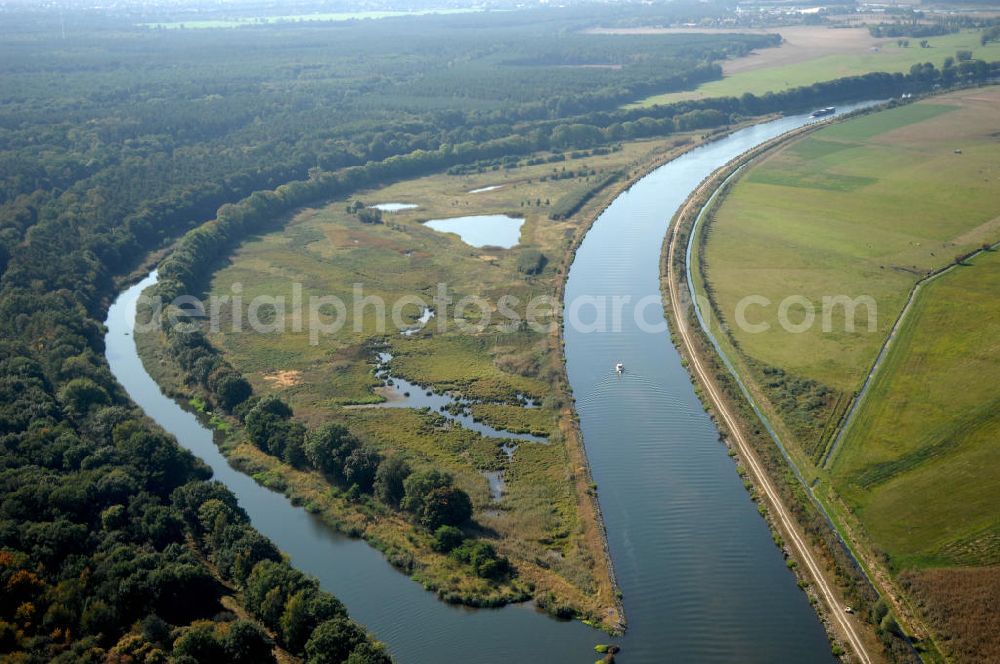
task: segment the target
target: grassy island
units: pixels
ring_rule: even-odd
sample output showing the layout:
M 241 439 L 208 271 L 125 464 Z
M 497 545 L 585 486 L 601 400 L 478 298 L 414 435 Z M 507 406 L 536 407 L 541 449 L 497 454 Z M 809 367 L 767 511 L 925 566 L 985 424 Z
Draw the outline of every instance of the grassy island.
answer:
M 403 459 L 413 470 L 434 469 L 447 473 L 471 500 L 474 516 L 461 530 L 469 542 L 485 542 L 510 563 L 512 574 L 485 579 L 461 552 L 442 551 L 435 534 L 410 517 L 307 466 L 298 467 L 259 448 L 236 421 L 213 414 L 213 422 L 225 430 L 223 448 L 232 463 L 270 487 L 283 491 L 334 527 L 369 541 L 400 569 L 446 600 L 476 606 L 493 606 L 530 599 L 556 616 L 575 616 L 611 632 L 621 628 L 620 603 L 605 549 L 603 529 L 564 375 L 558 298 L 575 246 L 602 207 L 634 177 L 683 149 L 698 137 L 683 135 L 589 151 L 537 155 L 500 167 L 468 167 L 359 192 L 321 207 L 300 210 L 280 229 L 248 240 L 211 279 L 208 295 L 241 295 L 245 304 L 260 295 L 285 298 L 335 295 L 350 304 L 360 283 L 363 297 L 381 297 L 391 318 L 392 303 L 401 302 L 396 326 L 378 327 L 374 305 L 363 310 L 356 326 L 353 305 L 341 330 L 311 340 L 309 330 L 266 333 L 234 328 L 232 302 L 220 307 L 220 329 L 206 336 L 261 397 L 277 396 L 293 409 L 293 419 L 311 429 L 336 423 L 383 456 Z M 518 246 L 508 249 L 469 246 L 458 237 L 423 226 L 425 220 L 502 213 L 523 220 Z M 169 353 L 163 334 L 138 335 L 141 352 L 158 382 L 204 406 Z M 491 322 L 483 328 L 484 312 L 470 305 L 460 321 L 450 310 L 442 332 L 440 306 L 432 303 L 439 284 L 447 284 L 452 302 L 474 294 L 484 299 Z M 539 301 L 537 326 L 513 326 L 496 310 L 502 296 L 515 297 L 523 306 L 534 298 Z M 427 392 L 456 399 L 444 410 L 385 406 Z M 488 435 L 457 423 L 451 413 L 461 413 L 494 431 Z M 369 212 L 385 202 L 416 206 L 394 211 Z M 282 323 L 271 306 L 257 312 L 268 323 Z M 401 298 L 420 298 L 436 314 L 427 320 L 423 304 Z M 394 384 L 401 379 L 410 387 L 404 395 Z

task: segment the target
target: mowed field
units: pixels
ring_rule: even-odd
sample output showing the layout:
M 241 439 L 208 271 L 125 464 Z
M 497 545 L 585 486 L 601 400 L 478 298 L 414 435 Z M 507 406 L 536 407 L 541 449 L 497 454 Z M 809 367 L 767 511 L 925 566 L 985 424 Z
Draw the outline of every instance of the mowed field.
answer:
M 636 168 L 674 149 L 689 136 L 627 144 L 615 152 L 464 175 L 441 174 L 402 182 L 298 213 L 283 229 L 245 242 L 211 283 L 211 294 L 228 296 L 239 290 L 246 304 L 259 295 L 292 299 L 295 284 L 301 285 L 301 298 L 335 295 L 346 303 L 344 326 L 311 342 L 307 324 L 297 333 L 288 319 L 284 331 L 267 334 L 231 327 L 231 309 L 223 306 L 221 329 L 210 338 L 261 394 L 278 393 L 307 423 L 342 422 L 367 443 L 406 458 L 415 469 L 428 465 L 450 472 L 473 499 L 475 520 L 519 569 L 519 576 L 539 596 L 552 591 L 554 605 L 567 604 L 593 616 L 614 602 L 607 579 L 598 578 L 602 543 L 597 525 L 587 530 L 581 517 L 577 482 L 586 476 L 567 441 L 568 405 L 556 384 L 562 373 L 554 335 L 529 329 L 505 330 L 495 308 L 503 295 L 519 298 L 521 313 L 532 296 L 554 296 L 560 278 L 559 269 L 584 221 L 595 213 L 600 194 L 569 220 L 553 221 L 548 214 L 559 200 L 603 180 L 609 172 Z M 451 391 L 479 401 L 472 414 L 496 428 L 547 434 L 548 443 L 521 441 L 509 460 L 502 440 L 446 423 L 438 413 L 406 408 L 365 407 L 384 400 L 373 372 L 377 349 L 390 351 L 392 373 L 439 392 Z M 421 224 L 425 220 L 478 214 L 508 214 L 525 218 L 517 248 L 476 248 L 462 242 L 457 235 L 439 233 Z M 452 303 L 472 294 L 486 299 L 494 322 L 484 331 L 463 331 L 457 326 L 454 310 L 439 311 L 421 331 L 406 337 L 391 319 L 395 303 L 404 327 L 413 325 L 423 308 L 412 297 L 430 305 L 440 283 L 446 285 Z M 447 591 L 467 592 L 445 555 L 426 557 L 422 578 Z M 363 224 L 346 208 L 358 200 L 366 204 L 399 203 L 418 205 L 416 209 L 384 214 L 382 224 Z M 386 303 L 388 326 L 380 329 L 372 302 L 356 317 L 352 297 L 355 283 L 364 297 L 377 297 Z M 540 250 L 548 260 L 542 273 L 531 277 L 518 271 L 518 258 L 527 250 Z M 485 471 L 502 471 L 506 487 L 499 501 L 491 497 Z M 405 543 L 413 534 L 383 532 L 387 526 L 375 524 L 370 535 L 382 541 Z M 476 325 L 482 322 L 475 306 L 466 309 L 465 323 Z M 538 408 L 522 408 L 517 403 L 523 395 L 538 401 Z M 267 318 L 280 326 L 280 315 Z M 354 523 L 349 514 L 337 518 Z
M 919 39 L 909 38 L 909 47 L 900 47 L 895 38 L 874 39 L 865 28 L 828 28 L 812 26 L 790 26 L 769 30 L 780 34 L 787 40 L 779 47 L 759 50 L 743 57 L 723 62 L 723 79 L 705 83 L 692 90 L 655 95 L 629 105 L 634 108 L 688 100 L 741 95 L 746 92 L 760 95 L 838 78 L 876 72 L 907 72 L 913 64 L 929 62 L 940 68 L 946 57 L 954 57 L 957 50 L 971 50 L 974 58 L 990 61 L 1000 60 L 1000 43 L 980 44 L 979 31 L 964 31 L 959 33 L 928 38 L 929 48 L 920 48 Z M 679 33 L 697 32 L 697 29 L 673 30 Z
M 856 390 L 917 279 L 986 242 L 1000 240 L 1000 137 L 1000 87 L 953 93 L 826 127 L 767 156 L 739 180 L 714 215 L 703 252 L 705 269 L 714 297 L 744 353 L 761 363 L 816 381 L 835 391 Z M 856 306 L 853 333 L 842 306 L 828 306 L 829 320 L 824 322 L 824 298 L 870 298 L 875 307 Z M 752 326 L 767 325 L 768 330 L 744 329 L 736 321 L 736 309 L 749 295 L 765 298 L 771 304 L 745 304 L 744 319 Z M 805 322 L 810 305 L 815 313 L 815 323 L 802 331 L 789 331 Z M 789 297 L 786 324 L 782 325 L 781 303 Z
M 995 481 L 1000 467 L 1000 302 L 1000 252 L 990 250 L 930 282 L 919 293 L 832 465 L 832 476 L 839 491 L 855 506 L 876 543 L 891 554 L 897 566 L 1000 564 L 1000 482 Z
M 957 661 L 986 663 L 1000 661 L 1000 481 L 1000 337 L 1000 252 L 994 250 L 980 255 L 929 283 L 919 294 L 831 468 L 834 485 L 855 511 L 875 545 L 889 554 L 901 580 L 939 636 L 939 644 Z
M 710 219 L 699 255 L 707 287 L 727 332 L 725 344 L 807 475 L 835 491 L 834 506 L 887 562 L 945 651 L 960 661 L 995 661 L 1000 654 L 996 600 L 1000 592 L 1000 398 L 1000 251 L 985 251 L 928 282 L 917 295 L 847 433 L 824 467 L 823 462 L 840 414 L 863 381 L 916 282 L 967 253 L 1000 242 L 1000 87 L 956 92 L 835 124 L 780 148 L 744 173 Z M 823 297 L 870 297 L 877 313 L 869 330 L 866 305 L 857 307 L 854 332 L 847 331 L 844 306 L 833 306 L 824 326 Z M 740 325 L 735 311 L 746 296 L 760 296 L 744 312 L 745 323 L 769 326 L 765 331 Z M 799 329 L 811 304 L 816 321 Z M 782 324 L 780 302 L 794 297 Z M 986 584 L 986 592 L 954 592 Z

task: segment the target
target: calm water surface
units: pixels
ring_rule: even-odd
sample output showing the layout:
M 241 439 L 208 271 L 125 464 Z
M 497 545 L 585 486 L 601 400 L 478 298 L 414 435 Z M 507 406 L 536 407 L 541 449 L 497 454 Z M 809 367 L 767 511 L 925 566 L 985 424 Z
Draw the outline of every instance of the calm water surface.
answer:
M 459 424 L 465 428 L 479 433 L 485 437 L 526 441 L 547 445 L 547 438 L 526 433 L 517 433 L 495 428 L 481 421 L 476 421 L 468 410 L 475 401 L 460 398 L 447 393 L 439 393 L 398 376 L 393 376 L 388 369 L 392 356 L 384 352 L 379 354 L 379 364 L 377 368 L 376 377 L 383 381 L 383 387 L 391 387 L 392 395 L 385 402 L 361 407 L 388 408 L 401 408 L 430 409 L 446 419 Z M 457 405 L 465 407 L 461 412 L 453 412 L 450 408 Z
M 743 488 L 712 423 L 702 409 L 665 329 L 654 333 L 640 330 L 627 306 L 619 331 L 593 332 L 569 324 L 565 332 L 568 367 L 629 622 L 620 662 L 828 662 L 832 659 L 824 632 Z M 394 569 L 368 544 L 336 535 L 308 513 L 229 466 L 214 443 L 212 433 L 162 392 L 141 365 L 131 334 L 139 293 L 156 281 L 155 272 L 120 295 L 108 313 L 106 351 L 113 373 L 144 411 L 212 467 L 216 478 L 232 489 L 258 529 L 274 540 L 298 568 L 311 574 L 345 603 L 353 616 L 386 642 L 399 662 L 576 663 L 594 661 L 593 645 L 610 639 L 580 623 L 555 621 L 524 605 L 495 610 L 469 610 L 445 605 Z M 567 304 L 586 296 L 629 296 L 633 305 L 646 297 L 645 319 L 650 326 L 663 325 L 658 276 L 659 249 L 670 219 L 687 194 L 707 175 L 740 152 L 809 121 L 804 115 L 759 125 L 692 152 L 659 168 L 619 197 L 597 220 L 578 251 L 567 282 Z M 583 323 L 593 322 L 596 308 L 583 306 L 576 312 Z M 627 368 L 620 378 L 612 369 L 619 359 Z
M 504 215 L 476 215 L 426 221 L 425 225 L 439 232 L 458 234 L 464 243 L 474 247 L 494 246 L 504 248 L 511 248 L 519 244 L 521 227 L 525 221 L 521 218 L 517 218 Z
M 568 277 L 565 308 L 567 368 L 606 525 L 614 565 L 622 591 L 628 626 L 622 661 L 658 662 L 668 653 L 672 662 L 830 662 L 832 657 L 824 630 L 772 540 L 766 525 L 744 489 L 716 429 L 699 402 L 667 330 L 662 311 L 659 276 L 660 250 L 672 216 L 692 190 L 715 169 L 753 146 L 808 122 L 808 116 L 796 116 L 758 125 L 688 153 L 654 171 L 616 199 L 598 219 L 580 246 Z M 619 330 L 600 331 L 598 312 L 603 310 L 608 329 L 613 327 L 613 297 L 624 303 Z M 617 377 L 614 367 L 621 360 L 626 370 Z

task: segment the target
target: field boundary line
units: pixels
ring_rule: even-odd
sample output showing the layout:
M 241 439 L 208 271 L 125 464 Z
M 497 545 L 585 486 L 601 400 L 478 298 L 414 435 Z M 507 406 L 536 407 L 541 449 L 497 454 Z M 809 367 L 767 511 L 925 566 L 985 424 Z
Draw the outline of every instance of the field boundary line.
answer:
M 911 289 L 905 305 L 901 311 L 870 368 L 861 387 L 855 394 L 848 409 L 842 417 L 836 434 L 833 438 L 820 464 L 821 468 L 828 469 L 847 434 L 853 425 L 855 416 L 865 402 L 866 397 L 876 378 L 882 365 L 898 334 L 907 315 L 912 308 L 920 292 L 925 285 L 961 266 L 966 261 L 974 258 L 987 251 L 991 251 L 1000 247 L 1000 240 L 961 257 L 959 261 L 953 262 L 932 271 L 917 281 Z

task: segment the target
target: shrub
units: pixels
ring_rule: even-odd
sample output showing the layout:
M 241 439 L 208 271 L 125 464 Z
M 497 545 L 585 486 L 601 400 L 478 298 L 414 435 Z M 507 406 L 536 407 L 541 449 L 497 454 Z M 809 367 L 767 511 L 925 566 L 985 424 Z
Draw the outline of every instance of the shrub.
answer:
M 305 443 L 305 453 L 309 462 L 315 469 L 339 479 L 343 479 L 343 470 L 345 461 L 360 444 L 358 440 L 344 427 L 338 424 L 327 424 L 309 433 Z
M 441 525 L 459 525 L 469 520 L 472 515 L 472 507 L 470 497 L 463 491 L 454 487 L 440 487 L 431 491 L 425 498 L 421 523 L 429 529 L 435 529 Z
M 358 211 L 357 214 L 359 221 L 366 224 L 382 224 L 382 214 L 380 210 L 372 208 L 365 208 Z
M 547 262 L 546 256 L 540 251 L 536 249 L 527 249 L 522 251 L 518 259 L 517 268 L 518 272 L 528 275 L 536 275 L 542 272 Z
M 94 405 L 105 405 L 110 401 L 106 390 L 89 378 L 76 378 L 69 381 L 59 392 L 59 400 L 72 412 L 79 415 L 85 415 Z
M 340 664 L 346 660 L 357 647 L 366 641 L 365 635 L 357 626 L 346 619 L 340 618 L 324 622 L 317 627 L 305 646 L 307 664 Z
M 348 485 L 357 486 L 362 493 L 371 493 L 381 457 L 374 449 L 366 447 L 358 447 L 352 451 L 344 461 L 343 468 L 343 475 Z
M 453 479 L 451 475 L 434 470 L 411 474 L 404 482 L 405 495 L 402 504 L 403 509 L 414 514 L 420 524 L 433 531 L 443 525 L 461 525 L 473 515 L 471 501 L 466 493 L 453 486 Z
M 304 433 L 300 424 L 289 421 L 292 415 L 292 409 L 277 397 L 269 396 L 262 399 L 250 409 L 245 418 L 245 424 L 246 430 L 252 442 L 260 449 L 274 456 L 282 457 L 288 439 L 294 436 L 301 437 Z
M 221 661 L 226 659 L 224 647 L 216 635 L 214 622 L 206 621 L 199 621 L 186 628 L 180 637 L 175 641 L 172 654 L 176 658 L 189 657 L 198 662 Z
M 385 504 L 398 508 L 405 495 L 404 481 L 410 476 L 412 472 L 408 464 L 398 456 L 394 456 L 383 459 L 376 472 L 374 487 L 376 497 Z
M 252 393 L 251 385 L 244 377 L 232 369 L 211 372 L 208 377 L 209 387 L 219 400 L 220 407 L 231 413 L 234 408 L 250 397 Z
M 344 664 L 392 664 L 392 659 L 380 644 L 374 644 L 370 642 L 366 642 L 358 645 L 351 653 Z
M 223 638 L 222 643 L 227 657 L 226 661 L 232 664 L 254 664 L 271 662 L 275 661 L 272 651 L 274 645 L 272 641 L 259 627 L 245 620 L 237 620 L 230 625 Z
M 481 541 L 467 540 L 460 546 L 454 549 L 451 553 L 452 557 L 471 566 L 475 574 L 480 577 L 496 581 L 502 580 L 508 577 L 512 570 L 509 561 L 504 557 L 499 555 L 491 544 Z
M 442 525 L 434 532 L 434 540 L 431 546 L 434 551 L 441 553 L 447 553 L 460 546 L 464 540 L 464 535 L 461 530 L 456 527 L 447 525 Z
M 289 597 L 285 605 L 280 621 L 281 634 L 285 644 L 292 652 L 302 652 L 309 638 L 318 625 L 329 620 L 346 617 L 346 612 L 342 604 L 327 593 L 317 591 L 316 587 L 308 587 Z

